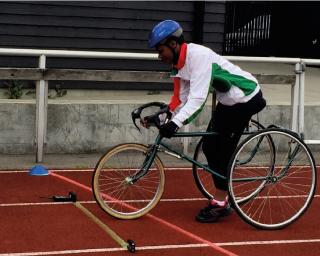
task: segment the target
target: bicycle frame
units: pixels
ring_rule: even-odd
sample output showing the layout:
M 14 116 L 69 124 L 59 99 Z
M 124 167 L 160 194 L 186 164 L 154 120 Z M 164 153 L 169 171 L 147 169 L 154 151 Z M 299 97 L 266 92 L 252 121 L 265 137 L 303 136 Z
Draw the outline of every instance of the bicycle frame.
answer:
M 288 161 L 287 165 L 282 168 L 282 169 L 279 173 L 277 177 L 277 179 L 281 179 L 282 178 L 286 175 L 288 170 L 292 163 L 296 155 L 298 154 L 300 147 L 298 144 L 293 150 L 293 152 L 288 152 Z
M 213 175 L 217 176 L 223 179 L 227 179 L 228 178 L 224 176 L 209 168 L 209 166 L 204 165 L 194 160 L 194 159 L 187 155 L 174 149 L 173 149 L 168 145 L 162 141 L 163 137 L 159 134 L 156 138 L 154 144 L 150 144 L 150 151 L 149 151 L 145 161 L 140 171 L 136 174 L 132 178 L 131 182 L 134 182 L 146 174 L 151 166 L 156 156 L 157 152 L 163 152 L 167 154 L 171 155 L 180 159 L 183 159 L 200 167 L 204 169 Z M 173 137 L 193 137 L 214 136 L 218 134 L 215 132 L 178 132 L 173 135 Z M 162 146 L 165 149 L 161 149 Z
M 209 166 L 201 164 L 200 162 L 196 161 L 191 157 L 183 153 L 171 148 L 172 147 L 162 141 L 163 138 L 159 133 L 153 144 L 149 145 L 150 149 L 147 155 L 142 167 L 139 172 L 134 175 L 130 180 L 130 183 L 133 183 L 138 180 L 146 174 L 151 166 L 158 152 L 163 152 L 167 154 L 171 155 L 177 158 L 182 159 L 194 164 L 215 176 L 219 177 L 227 181 L 228 177 L 222 175 L 211 169 Z M 204 132 L 178 132 L 173 135 L 173 137 L 195 137 L 214 136 L 219 134 L 217 132 L 209 131 Z M 258 177 L 244 178 L 234 179 L 234 181 L 242 181 L 265 180 L 270 180 L 270 175 L 265 177 Z M 248 160 L 243 162 L 239 165 L 247 163 L 253 158 L 261 142 L 261 139 L 250 155 Z M 244 131 L 243 134 L 251 134 L 251 132 Z M 160 148 L 163 147 L 164 149 Z
M 210 173 L 223 179 L 227 179 L 228 178 L 218 173 L 211 169 L 207 166 L 200 163 L 196 161 L 192 158 L 185 154 L 177 151 L 173 149 L 162 141 L 162 137 L 159 133 L 155 140 L 154 144 L 150 145 L 150 149 L 147 155 L 142 167 L 138 173 L 128 179 L 128 183 L 132 183 L 134 182 L 147 173 L 156 156 L 157 152 L 163 150 L 159 148 L 162 147 L 161 146 L 165 148 L 164 152 L 166 153 L 185 160 L 198 166 L 202 168 Z M 141 119 L 141 113 L 144 109 L 153 106 L 158 107 L 161 109 L 152 116 L 156 117 L 149 119 L 154 122 L 155 126 L 159 128 L 160 124 L 158 118 L 159 114 L 167 113 L 168 109 L 166 104 L 159 102 L 152 102 L 143 105 L 131 112 L 132 119 L 134 124 L 137 128 L 140 132 L 140 130 L 136 123 L 136 119 Z M 174 134 L 173 137 L 196 137 L 213 136 L 219 133 L 211 131 L 207 131 L 205 132 L 179 132 Z M 260 141 L 249 157 L 244 163 L 248 163 L 253 158 L 259 147 L 261 141 Z M 243 134 L 251 134 L 247 127 L 243 132 Z

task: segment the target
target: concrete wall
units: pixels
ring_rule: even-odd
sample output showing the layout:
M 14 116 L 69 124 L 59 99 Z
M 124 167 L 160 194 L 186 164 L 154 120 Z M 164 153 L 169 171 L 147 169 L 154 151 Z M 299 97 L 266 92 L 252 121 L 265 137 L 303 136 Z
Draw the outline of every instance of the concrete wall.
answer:
M 142 133 L 139 133 L 132 123 L 130 112 L 140 104 L 134 103 L 106 103 L 100 102 L 92 103 L 64 103 L 59 102 L 48 104 L 48 124 L 47 143 L 45 147 L 45 153 L 87 153 L 102 152 L 112 146 L 121 143 L 130 142 L 151 143 L 156 134 L 156 129 L 142 129 Z M 34 141 L 35 141 L 35 103 L 24 101 L 9 101 L 5 103 L 3 99 L 0 103 L 0 128 L 1 132 L 0 139 L 0 153 L 21 154 L 36 152 Z M 290 106 L 286 105 L 269 105 L 259 116 L 259 121 L 266 126 L 273 123 L 290 129 Z M 319 139 L 320 115 L 320 106 L 306 106 L 305 117 L 305 132 L 306 138 L 313 139 Z M 211 107 L 208 105 L 199 118 L 190 126 L 190 130 L 204 130 L 209 122 Z M 174 144 L 178 147 L 182 147 L 183 139 L 174 139 Z M 191 150 L 194 146 L 197 139 L 192 139 L 189 145 Z

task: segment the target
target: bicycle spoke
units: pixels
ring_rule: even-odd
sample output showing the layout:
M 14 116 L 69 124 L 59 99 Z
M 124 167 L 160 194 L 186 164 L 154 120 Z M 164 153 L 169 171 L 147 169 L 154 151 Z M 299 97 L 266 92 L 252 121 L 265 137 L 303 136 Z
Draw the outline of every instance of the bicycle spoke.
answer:
M 119 218 L 135 218 L 140 216 L 152 209 L 159 200 L 163 191 L 164 181 L 164 176 L 163 167 L 160 161 L 156 158 L 146 173 L 138 177 L 133 179 L 137 174 L 141 172 L 141 168 L 145 165 L 147 153 L 148 149 L 144 146 L 137 144 L 125 144 L 125 145 L 114 148 L 103 157 L 97 167 L 94 174 L 94 182 L 93 182 L 95 198 L 101 207 L 103 209 L 112 215 Z
M 230 193 L 235 209 L 244 220 L 258 228 L 271 229 L 283 228 L 293 222 L 300 217 L 310 204 L 315 191 L 316 177 L 316 168 L 311 154 L 304 143 L 296 137 L 281 129 L 269 129 L 252 136 L 244 141 L 234 156 L 233 162 L 230 173 Z M 251 161 L 242 166 L 238 166 L 239 159 L 246 155 L 254 146 L 258 138 L 261 142 L 259 149 L 255 154 Z M 272 147 L 268 147 L 265 143 L 269 143 L 272 142 Z M 265 181 L 257 179 L 260 177 L 266 177 Z M 267 148 L 272 149 L 273 152 L 268 152 Z M 272 157 L 270 162 L 270 154 Z

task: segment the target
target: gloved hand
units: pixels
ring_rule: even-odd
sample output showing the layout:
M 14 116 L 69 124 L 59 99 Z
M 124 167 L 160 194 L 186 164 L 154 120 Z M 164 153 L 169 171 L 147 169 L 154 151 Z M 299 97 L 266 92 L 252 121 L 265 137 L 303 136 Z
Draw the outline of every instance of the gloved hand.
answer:
M 152 117 L 153 117 L 151 114 L 150 116 L 146 116 L 142 119 L 140 119 L 140 124 L 145 128 L 149 129 L 151 125 L 150 124 L 151 120 L 152 122 Z
M 140 123 L 143 127 L 148 128 L 151 126 L 156 126 L 158 127 L 162 125 L 167 121 L 171 119 L 172 115 L 172 113 L 170 110 L 168 104 L 167 106 L 161 109 L 156 113 L 152 115 L 146 116 L 140 119 Z
M 169 138 L 171 138 L 176 131 L 177 131 L 179 127 L 172 121 L 169 122 L 161 126 L 159 130 L 161 135 L 164 137 Z
M 160 125 L 162 125 L 167 121 L 169 121 L 172 117 L 172 113 L 169 108 L 169 106 L 168 106 L 164 108 L 163 107 L 160 111 L 163 113 L 159 114 Z
M 164 112 L 162 113 L 165 113 L 168 120 L 169 118 L 169 121 L 172 117 L 172 112 L 170 110 L 169 105 L 165 105 L 167 106 L 163 108 L 160 110 Z

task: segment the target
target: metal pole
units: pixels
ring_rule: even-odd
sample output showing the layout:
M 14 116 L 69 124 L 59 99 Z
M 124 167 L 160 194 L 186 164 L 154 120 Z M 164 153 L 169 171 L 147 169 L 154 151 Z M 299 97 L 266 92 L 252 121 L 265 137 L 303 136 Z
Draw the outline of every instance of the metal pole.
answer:
M 300 78 L 299 97 L 299 110 L 298 131 L 302 138 L 304 138 L 304 103 L 305 85 L 305 67 L 306 67 L 303 61 L 301 61 L 300 64 Z
M 301 61 L 295 65 L 296 82 L 295 86 L 294 91 L 292 106 L 293 109 L 292 114 L 292 130 L 300 134 L 303 138 L 304 134 L 304 101 L 305 79 L 305 62 Z
M 46 134 L 47 110 L 47 102 L 46 97 L 48 88 L 47 87 L 47 83 L 44 79 L 44 76 L 43 79 L 42 79 L 37 82 L 36 89 L 36 152 L 36 162 L 39 163 L 43 161 L 43 152 Z M 46 67 L 46 56 L 44 55 L 40 55 L 39 60 L 39 68 L 44 71 Z
M 298 114 L 299 108 L 299 101 L 300 81 L 300 63 L 296 63 L 295 68 L 296 79 L 295 83 L 292 87 L 291 92 L 291 130 L 295 132 L 298 132 L 299 112 Z

